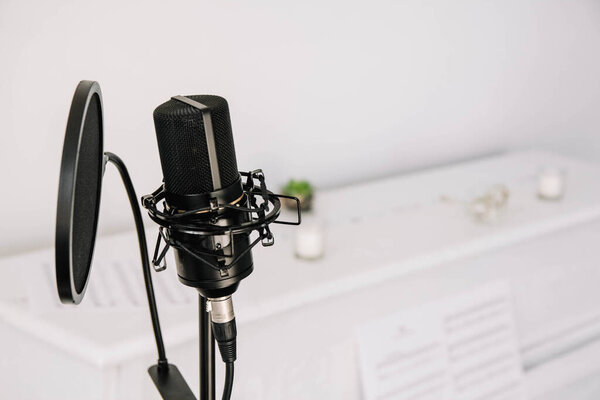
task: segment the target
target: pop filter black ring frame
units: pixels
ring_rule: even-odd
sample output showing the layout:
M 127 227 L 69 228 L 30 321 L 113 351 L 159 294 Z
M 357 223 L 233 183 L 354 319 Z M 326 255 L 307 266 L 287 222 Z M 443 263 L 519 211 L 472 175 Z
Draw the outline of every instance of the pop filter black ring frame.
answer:
M 103 150 L 103 113 L 102 94 L 99 84 L 94 81 L 81 81 L 75 91 L 67 124 L 61 164 L 57 208 L 55 247 L 57 282 L 57 288 L 61 301 L 79 304 L 84 297 L 88 284 L 98 222 L 103 173 L 105 164 Z M 90 252 L 87 256 L 86 267 L 87 271 L 83 287 L 78 292 L 74 278 L 73 241 L 73 223 L 75 208 L 76 183 L 80 160 L 80 149 L 82 145 L 86 119 L 93 96 L 98 96 L 100 109 L 99 118 L 100 131 L 98 141 L 99 152 L 96 156 L 100 163 L 95 202 L 96 208 L 93 216 Z

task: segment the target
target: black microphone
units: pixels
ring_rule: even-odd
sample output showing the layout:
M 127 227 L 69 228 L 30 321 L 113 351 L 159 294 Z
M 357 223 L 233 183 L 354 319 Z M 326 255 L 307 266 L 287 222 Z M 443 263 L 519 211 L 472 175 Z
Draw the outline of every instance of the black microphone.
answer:
M 177 96 L 157 107 L 154 112 L 155 127 L 164 179 L 165 201 L 170 212 L 177 213 L 209 207 L 218 203 L 243 206 L 247 205 L 237 164 L 228 105 L 223 97 L 209 95 Z M 201 252 L 213 264 L 223 266 L 219 270 L 207 267 L 205 263 L 185 250 L 175 249 L 179 279 L 186 285 L 194 287 L 206 298 L 218 298 L 231 295 L 237 288 L 240 281 L 252 272 L 253 266 L 251 251 L 247 252 L 232 265 L 236 255 L 242 253 L 249 245 L 249 235 L 198 235 L 188 230 L 171 229 L 172 237 L 190 249 Z M 199 222 L 212 223 L 225 227 L 245 222 L 248 218 L 247 214 L 237 213 L 227 209 L 219 213 L 218 220 L 205 211 L 194 216 Z
M 155 108 L 154 120 L 164 180 L 164 194 L 167 211 L 174 215 L 194 210 L 210 208 L 216 209 L 218 204 L 246 207 L 249 201 L 243 190 L 241 177 L 238 170 L 228 105 L 224 98 L 211 95 L 177 96 Z M 179 279 L 183 284 L 194 287 L 209 301 L 213 331 L 225 362 L 235 361 L 235 319 L 231 297 L 239 285 L 240 281 L 252 272 L 253 264 L 250 246 L 249 233 L 235 235 L 221 234 L 210 235 L 200 234 L 192 229 L 182 229 L 172 226 L 167 230 L 171 240 L 175 243 L 174 249 Z M 250 221 L 248 214 L 236 212 L 230 208 L 215 212 L 201 211 L 186 218 L 188 222 L 227 228 Z
M 231 296 L 237 289 L 241 281 L 253 271 L 252 248 L 260 242 L 264 246 L 271 246 L 275 241 L 268 224 L 300 225 L 300 201 L 296 198 L 272 193 L 267 188 L 263 172 L 259 169 L 247 172 L 238 172 L 228 104 L 224 98 L 211 95 L 176 96 L 154 109 L 154 120 L 164 182 L 154 193 L 142 197 L 142 202 L 152 220 L 161 226 L 152 263 L 158 271 L 167 267 L 161 262 L 169 248 L 173 247 L 179 281 L 194 288 L 207 300 L 213 333 L 226 366 L 226 383 L 223 398 L 229 399 L 233 378 L 233 363 L 236 358 L 236 339 L 237 333 Z M 297 222 L 277 221 L 281 208 L 281 198 L 294 199 L 297 209 Z M 258 237 L 251 239 L 252 233 L 257 233 Z M 161 251 L 161 242 L 166 243 Z

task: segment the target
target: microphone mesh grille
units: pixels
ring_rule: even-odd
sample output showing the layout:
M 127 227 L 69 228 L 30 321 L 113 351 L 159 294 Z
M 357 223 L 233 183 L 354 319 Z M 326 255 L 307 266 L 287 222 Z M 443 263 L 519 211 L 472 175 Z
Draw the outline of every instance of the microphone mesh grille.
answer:
M 176 100 L 171 99 L 156 108 L 154 112 L 154 120 L 165 185 L 165 189 L 169 192 L 180 195 L 205 193 L 214 191 L 208 153 L 205 129 L 201 110 Z M 185 96 L 208 107 L 211 115 L 221 183 L 222 188 L 234 183 L 239 176 L 232 133 L 229 111 L 227 101 L 222 97 L 210 95 Z

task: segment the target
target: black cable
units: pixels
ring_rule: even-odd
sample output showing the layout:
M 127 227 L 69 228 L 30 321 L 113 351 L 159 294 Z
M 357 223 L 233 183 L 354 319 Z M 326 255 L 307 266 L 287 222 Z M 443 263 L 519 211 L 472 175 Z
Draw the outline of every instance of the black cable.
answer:
M 115 153 L 105 152 L 108 161 L 115 165 L 120 174 L 128 196 L 135 222 L 139 245 L 145 285 L 151 319 L 158 352 L 158 366 L 168 366 L 159 320 L 152 280 L 145 231 L 140 209 L 134 187 L 124 162 Z
M 234 376 L 234 363 L 232 362 L 227 362 L 226 364 L 225 362 L 226 369 L 224 387 L 223 393 L 222 400 L 230 400 L 232 392 Z

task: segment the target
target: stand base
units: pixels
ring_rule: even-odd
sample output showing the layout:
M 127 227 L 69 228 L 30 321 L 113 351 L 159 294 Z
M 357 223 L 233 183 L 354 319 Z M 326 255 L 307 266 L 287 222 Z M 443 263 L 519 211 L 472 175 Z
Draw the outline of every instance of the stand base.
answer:
M 161 368 L 157 365 L 151 366 L 148 370 L 149 375 L 150 375 L 162 398 L 166 400 L 196 400 L 196 398 L 180 372 L 176 366 L 172 364 L 168 364 L 168 368 L 163 367 Z

